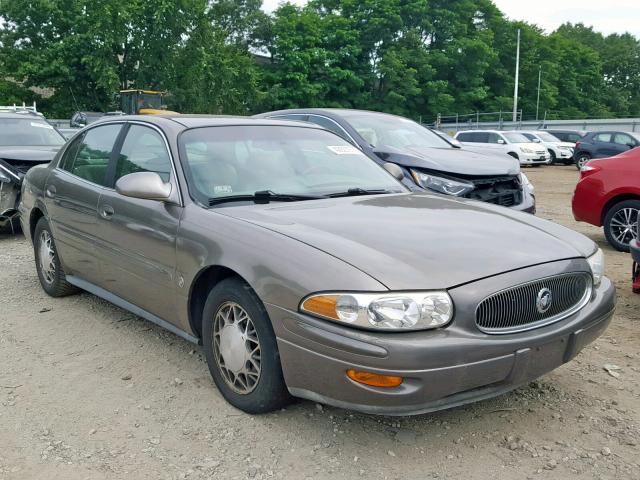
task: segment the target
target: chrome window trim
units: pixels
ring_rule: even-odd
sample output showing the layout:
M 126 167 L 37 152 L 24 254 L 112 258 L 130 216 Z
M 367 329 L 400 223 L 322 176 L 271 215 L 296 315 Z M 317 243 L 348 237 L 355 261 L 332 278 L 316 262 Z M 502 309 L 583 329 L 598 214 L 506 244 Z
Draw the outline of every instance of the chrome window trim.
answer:
M 525 332 L 553 324 L 565 319 L 579 311 L 586 306 L 591 298 L 593 290 L 593 277 L 587 272 L 576 271 L 559 274 L 528 281 L 502 289 L 487 296 L 480 301 L 475 309 L 474 323 L 481 332 L 492 335 L 504 335 Z M 582 298 L 571 308 L 549 318 L 527 324 L 514 327 L 500 328 L 488 328 L 482 327 L 477 324 L 479 306 L 489 299 L 507 291 L 549 279 L 561 277 L 567 275 L 582 274 L 590 278 L 589 284 L 584 293 Z

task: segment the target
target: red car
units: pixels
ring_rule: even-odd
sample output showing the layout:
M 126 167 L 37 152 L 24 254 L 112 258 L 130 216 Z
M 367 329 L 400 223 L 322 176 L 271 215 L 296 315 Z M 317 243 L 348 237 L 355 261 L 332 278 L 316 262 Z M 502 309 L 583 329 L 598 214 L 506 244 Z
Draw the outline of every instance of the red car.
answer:
M 606 239 L 616 250 L 629 252 L 629 243 L 636 238 L 637 227 L 640 209 L 640 147 L 610 158 L 591 160 L 581 168 L 581 176 L 574 193 L 572 203 L 573 214 L 576 220 L 585 222 L 598 226 L 603 226 Z

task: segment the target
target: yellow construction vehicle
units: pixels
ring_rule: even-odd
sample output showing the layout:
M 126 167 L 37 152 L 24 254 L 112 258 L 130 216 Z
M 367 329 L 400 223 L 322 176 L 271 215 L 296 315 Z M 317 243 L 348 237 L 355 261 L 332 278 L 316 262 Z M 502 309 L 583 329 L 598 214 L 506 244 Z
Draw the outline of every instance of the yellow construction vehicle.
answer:
M 178 113 L 168 110 L 164 102 L 165 92 L 149 90 L 134 89 L 120 90 L 121 109 L 125 114 L 136 115 L 171 115 Z

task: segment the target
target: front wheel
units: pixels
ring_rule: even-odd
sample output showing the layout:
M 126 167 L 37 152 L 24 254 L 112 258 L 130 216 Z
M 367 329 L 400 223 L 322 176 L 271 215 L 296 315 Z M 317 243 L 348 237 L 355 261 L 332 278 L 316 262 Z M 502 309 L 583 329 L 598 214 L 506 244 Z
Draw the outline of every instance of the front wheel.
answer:
M 557 161 L 555 153 L 553 150 L 548 150 L 548 151 L 550 155 L 550 159 L 549 164 L 551 165 L 556 164 Z
M 269 318 L 263 304 L 249 285 L 237 278 L 230 278 L 222 281 L 211 290 L 206 301 L 203 314 L 203 343 L 205 354 L 210 372 L 216 385 L 225 399 L 236 408 L 252 414 L 265 413 L 281 408 L 291 401 L 283 376 L 275 335 Z
M 578 170 L 580 170 L 586 163 L 590 161 L 592 157 L 587 153 L 582 152 L 577 155 L 575 163 Z
M 636 237 L 637 227 L 639 219 L 640 209 L 640 200 L 626 200 L 613 205 L 607 212 L 604 219 L 604 233 L 609 244 L 619 251 L 628 252 L 630 251 L 629 243 Z
M 34 232 L 33 240 L 37 273 L 42 287 L 49 296 L 56 297 L 60 297 L 69 295 L 77 292 L 80 290 L 66 281 L 66 276 L 59 257 L 50 227 L 46 219 L 42 216 L 37 223 Z

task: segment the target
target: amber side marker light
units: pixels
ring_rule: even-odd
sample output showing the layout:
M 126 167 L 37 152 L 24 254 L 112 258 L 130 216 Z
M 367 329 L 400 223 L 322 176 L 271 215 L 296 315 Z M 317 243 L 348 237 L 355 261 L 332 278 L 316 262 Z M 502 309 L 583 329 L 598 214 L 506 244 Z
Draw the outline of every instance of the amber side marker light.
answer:
M 382 375 L 374 373 L 357 371 L 353 369 L 349 369 L 347 372 L 347 376 L 351 379 L 355 381 L 366 385 L 384 388 L 393 388 L 402 384 L 403 378 L 399 376 Z

